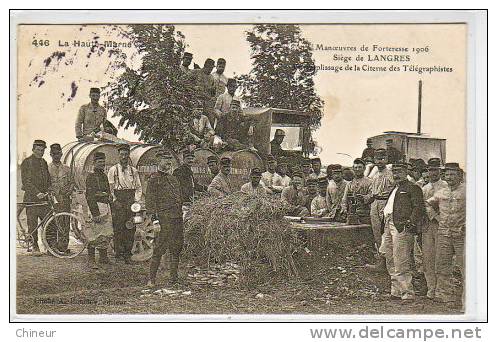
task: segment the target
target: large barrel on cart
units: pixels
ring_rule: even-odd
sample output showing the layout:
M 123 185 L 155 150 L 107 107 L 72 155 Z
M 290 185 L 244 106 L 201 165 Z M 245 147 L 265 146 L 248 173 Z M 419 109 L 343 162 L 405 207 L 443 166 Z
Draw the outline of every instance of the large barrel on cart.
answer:
M 143 144 L 138 144 L 130 146 L 130 156 L 131 164 L 137 169 L 139 174 L 143 192 L 145 194 L 146 192 L 148 181 L 153 173 L 157 172 L 157 161 L 156 154 L 162 147 L 161 145 Z M 175 168 L 179 165 L 173 157 L 173 168 Z
M 194 155 L 192 170 L 195 179 L 199 184 L 203 185 L 208 186 L 214 177 L 215 175 L 211 174 L 210 170 L 207 164 L 207 159 L 212 156 L 217 156 L 217 154 L 211 150 L 207 148 L 198 148 L 193 151 Z
M 97 142 L 83 142 L 75 141 L 77 142 L 72 142 L 66 145 L 62 148 L 63 155 L 61 161 L 66 165 L 70 167 L 76 184 L 76 189 L 83 191 L 85 188 L 85 182 L 87 174 L 93 171 L 93 158 L 96 152 L 103 152 L 106 156 L 106 172 L 113 165 L 119 162 L 119 155 L 115 144 L 111 143 Z

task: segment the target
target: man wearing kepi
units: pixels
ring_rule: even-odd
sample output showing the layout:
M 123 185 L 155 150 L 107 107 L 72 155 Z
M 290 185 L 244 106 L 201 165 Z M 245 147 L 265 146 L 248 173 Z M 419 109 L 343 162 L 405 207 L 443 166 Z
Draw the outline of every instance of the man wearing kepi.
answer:
M 364 202 L 371 205 L 370 213 L 371 219 L 371 224 L 374 238 L 377 249 L 379 250 L 382 242 L 382 235 L 384 231 L 385 222 L 383 212 L 389 194 L 395 185 L 393 177 L 392 171 L 386 167 L 387 163 L 387 154 L 385 149 L 377 149 L 375 152 L 375 163 L 377 167 L 377 171 L 372 179 L 371 188 L 371 194 L 364 196 Z M 371 271 L 380 272 L 386 272 L 386 267 L 385 258 L 380 252 L 377 263 L 373 265 L 366 265 Z
M 246 183 L 242 185 L 240 191 L 245 194 L 254 194 L 258 196 L 262 196 L 274 193 L 261 181 L 262 175 L 262 171 L 258 168 L 252 168 L 250 175 L 250 182 Z
M 183 204 L 188 203 L 193 201 L 195 191 L 202 192 L 207 191 L 207 187 L 203 185 L 197 183 L 193 175 L 192 167 L 194 159 L 194 154 L 188 150 L 183 151 L 183 163 L 179 167 L 174 170 L 173 175 L 177 178 L 180 183 L 182 195 Z
M 413 300 L 415 295 L 412 280 L 411 257 L 414 245 L 414 235 L 420 232 L 425 221 L 426 215 L 422 191 L 419 187 L 411 182 L 407 178 L 407 164 L 403 163 L 397 163 L 392 165 L 392 169 L 393 175 L 396 185 L 389 195 L 384 209 L 385 225 L 384 242 L 381 247 L 381 251 L 385 253 L 387 269 L 391 279 L 391 299 Z
M 106 118 L 106 112 L 105 108 L 99 105 L 100 93 L 100 88 L 90 88 L 90 95 L 91 102 L 82 106 L 81 107 L 78 114 L 75 125 L 75 133 L 77 139 L 93 139 L 95 133 L 97 133 L 103 129 Z
M 363 160 L 359 158 L 354 160 L 353 167 L 354 179 L 346 185 L 342 202 L 342 211 L 346 211 L 350 204 L 348 199 L 353 199 L 357 203 L 357 207 L 356 211 L 361 223 L 370 223 L 370 208 L 369 204 L 365 202 L 364 197 L 371 193 L 371 185 L 372 181 L 369 177 L 364 177 L 365 164 Z
M 52 188 L 55 197 L 58 202 L 54 205 L 57 212 L 71 212 L 71 195 L 74 188 L 74 183 L 70 168 L 61 162 L 62 150 L 60 144 L 56 143 L 50 146 L 50 154 L 53 162 L 48 165 Z M 62 254 L 66 253 L 67 251 L 69 240 L 69 222 L 67 219 L 66 222 L 62 222 L 64 231 L 59 233 L 54 238 L 53 243 L 48 242 Z
M 230 194 L 234 192 L 234 189 L 231 183 L 229 176 L 231 172 L 231 159 L 228 157 L 222 157 L 220 160 L 220 171 L 214 178 L 208 187 L 208 193 L 218 197 L 222 197 Z
M 26 210 L 28 232 L 32 237 L 33 248 L 31 253 L 35 256 L 41 255 L 38 243 L 38 219 L 43 219 L 47 213 L 48 209 L 48 205 L 40 205 L 46 198 L 48 191 L 51 186 L 51 182 L 47 162 L 43 159 L 43 155 L 46 148 L 46 143 L 42 140 L 35 140 L 32 148 L 33 154 L 22 162 L 21 167 L 22 190 L 24 190 L 23 202 L 33 202 L 39 205 L 27 205 Z
M 130 264 L 131 253 L 136 229 L 133 224 L 127 227 L 126 222 L 132 218 L 133 214 L 131 210 L 131 205 L 135 202 L 140 202 L 142 195 L 142 187 L 137 169 L 129 164 L 130 147 L 126 144 L 122 144 L 118 147 L 119 157 L 119 163 L 110 168 L 108 174 L 108 178 L 114 201 L 112 209 L 112 217 L 114 229 L 114 242 L 116 255 L 116 259 L 123 259 L 125 263 Z
M 448 186 L 437 191 L 427 202 L 439 211 L 439 226 L 437 236 L 436 261 L 436 272 L 437 280 L 435 294 L 435 300 L 442 302 L 449 302 L 454 301 L 451 281 L 452 267 L 452 262 L 454 255 L 457 264 L 460 269 L 463 276 L 463 284 L 465 275 L 465 248 L 466 198 L 465 185 L 462 181 L 462 171 L 457 163 L 445 163 L 445 179 Z M 463 311 L 465 306 L 465 293 L 463 285 L 463 291 L 461 300 Z
M 423 269 L 427 285 L 427 297 L 431 299 L 435 298 L 436 280 L 436 271 L 435 267 L 436 263 L 436 244 L 439 227 L 440 216 L 437 211 L 432 206 L 427 204 L 426 207 L 429 223 L 424 227 L 422 234 L 422 247 Z M 448 186 L 446 182 L 440 179 L 440 159 L 436 158 L 432 158 L 428 162 L 429 183 L 422 187 L 423 194 L 425 201 L 431 198 L 434 194 Z
M 86 187 L 85 196 L 92 219 L 88 235 L 88 262 L 90 268 L 95 269 L 99 268 L 95 261 L 96 249 L 99 253 L 99 264 L 108 264 L 109 260 L 107 254 L 108 245 L 113 233 L 112 215 L 111 214 L 110 203 L 112 203 L 112 196 L 110 191 L 110 187 L 105 170 L 105 161 L 106 157 L 104 153 L 100 152 L 95 152 L 94 157 L 94 172 L 87 175 L 85 183 Z
M 154 287 L 156 284 L 156 275 L 163 255 L 169 249 L 170 257 L 170 276 L 169 281 L 171 285 L 178 281 L 178 272 L 179 258 L 183 245 L 184 237 L 182 213 L 182 202 L 180 184 L 176 177 L 172 176 L 172 163 L 171 156 L 163 151 L 156 154 L 159 160 L 158 165 L 158 172 L 152 175 L 149 181 L 146 196 L 146 207 L 148 212 L 157 215 L 161 229 L 158 237 L 156 241 L 150 266 L 150 271 L 147 287 Z

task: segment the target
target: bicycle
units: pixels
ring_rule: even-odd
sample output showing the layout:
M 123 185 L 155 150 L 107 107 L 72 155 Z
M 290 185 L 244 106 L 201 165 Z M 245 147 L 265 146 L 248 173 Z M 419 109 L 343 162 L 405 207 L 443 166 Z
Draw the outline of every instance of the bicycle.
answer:
M 82 253 L 87 246 L 88 242 L 84 232 L 84 219 L 72 212 L 58 212 L 54 206 L 58 203 L 53 193 L 45 193 L 46 201 L 40 202 L 21 202 L 17 203 L 18 207 L 17 214 L 17 220 L 20 227 L 17 231 L 17 237 L 19 242 L 22 247 L 26 246 L 29 252 L 33 243 L 34 239 L 38 237 L 37 231 L 41 230 L 42 243 L 49 253 L 58 258 L 73 258 Z M 20 218 L 20 214 L 24 208 L 32 207 L 35 206 L 48 206 L 47 214 L 38 224 L 34 234 L 30 234 L 22 225 Z M 64 250 L 59 249 L 61 243 Z

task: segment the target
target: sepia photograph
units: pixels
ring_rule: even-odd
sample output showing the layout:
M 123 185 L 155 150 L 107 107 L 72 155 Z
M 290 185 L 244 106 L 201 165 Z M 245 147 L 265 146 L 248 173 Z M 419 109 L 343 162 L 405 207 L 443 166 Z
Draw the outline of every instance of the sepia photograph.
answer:
M 242 22 L 156 22 L 108 23 L 77 20 L 43 24 L 43 20 L 15 25 L 15 112 L 11 112 L 11 155 L 15 224 L 11 226 L 11 278 L 15 285 L 10 291 L 18 317 L 64 315 L 167 315 L 193 318 L 197 315 L 297 315 L 305 319 L 306 315 L 381 315 L 417 317 L 436 315 L 446 319 L 465 317 L 467 306 L 476 305 L 466 294 L 466 284 L 476 284 L 466 276 L 466 253 L 475 253 L 479 241 L 466 239 L 467 184 L 471 178 L 468 151 L 468 85 L 468 25 L 464 22 L 334 22 L 322 23 Z

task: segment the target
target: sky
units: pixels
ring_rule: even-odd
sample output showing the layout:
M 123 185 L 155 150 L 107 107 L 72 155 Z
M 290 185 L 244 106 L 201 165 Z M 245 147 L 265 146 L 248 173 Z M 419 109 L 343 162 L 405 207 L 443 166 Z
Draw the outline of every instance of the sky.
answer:
M 316 92 L 325 101 L 321 127 L 314 135 L 322 150 L 320 156 L 324 163 L 351 163 L 351 159 L 343 155 L 359 156 L 365 146 L 366 138 L 387 131 L 400 131 L 415 132 L 417 123 L 418 80 L 423 80 L 422 132 L 434 137 L 447 138 L 447 160 L 457 161 L 464 166 L 466 153 L 466 25 L 301 25 L 303 35 L 314 46 L 350 46 L 409 47 L 411 52 L 381 52 L 381 54 L 409 54 L 411 60 L 407 63 L 378 62 L 369 64 L 378 66 L 396 64 L 452 67 L 451 73 L 375 72 L 319 71 L 315 77 Z M 97 36 L 102 40 L 124 41 L 108 27 L 95 25 L 87 26 L 65 25 L 37 26 L 19 26 L 17 69 L 18 100 L 17 105 L 17 155 L 30 154 L 32 140 L 40 138 L 50 143 L 59 142 L 62 146 L 74 140 L 74 123 L 80 106 L 89 102 L 88 93 L 90 87 L 102 87 L 114 80 L 118 74 L 107 69 L 109 58 L 105 53 L 100 56 L 84 47 L 79 48 L 59 46 L 59 42 L 88 41 Z M 227 61 L 226 76 L 248 73 L 251 67 L 250 48 L 245 39 L 245 31 L 250 29 L 250 25 L 176 25 L 177 29 L 185 35 L 189 51 L 194 54 L 194 62 L 202 66 L 204 59 L 224 57 Z M 344 56 L 355 57 L 358 53 L 315 50 L 312 55 L 317 65 L 345 65 L 332 59 Z M 136 142 L 136 137 L 131 130 L 120 129 L 119 136 Z M 53 58 L 47 68 L 45 59 L 55 52 L 66 52 L 62 59 Z M 134 49 L 124 47 L 129 63 L 137 63 L 133 57 Z M 45 42 L 50 44 L 33 46 L 33 40 Z M 416 53 L 411 50 L 417 47 L 428 50 Z M 71 88 L 73 81 L 77 88 L 74 93 Z M 369 52 L 362 56 L 378 54 Z

